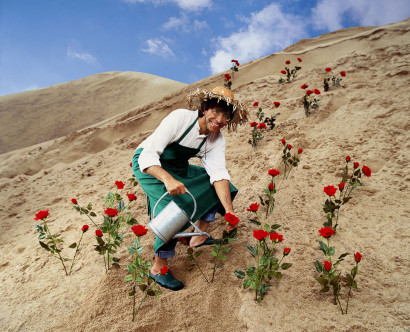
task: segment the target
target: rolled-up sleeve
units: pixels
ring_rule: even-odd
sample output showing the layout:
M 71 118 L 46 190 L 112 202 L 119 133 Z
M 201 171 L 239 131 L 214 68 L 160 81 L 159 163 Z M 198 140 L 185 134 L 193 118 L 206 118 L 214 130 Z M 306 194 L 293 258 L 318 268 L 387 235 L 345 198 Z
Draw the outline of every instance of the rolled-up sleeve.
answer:
M 213 184 L 214 182 L 226 179 L 226 180 L 230 181 L 230 176 L 226 168 L 225 153 L 225 141 L 223 137 L 220 137 L 217 141 L 211 150 L 206 152 L 206 153 L 202 158 L 202 163 L 205 169 L 210 177 L 210 183 Z

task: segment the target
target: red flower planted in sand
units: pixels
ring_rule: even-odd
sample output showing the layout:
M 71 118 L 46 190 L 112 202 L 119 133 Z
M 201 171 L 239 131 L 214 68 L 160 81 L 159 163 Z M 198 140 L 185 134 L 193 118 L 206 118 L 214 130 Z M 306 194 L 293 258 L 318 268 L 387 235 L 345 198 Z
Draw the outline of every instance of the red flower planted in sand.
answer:
M 225 80 L 228 81 L 231 79 L 231 75 L 227 74 L 224 74 Z
M 363 172 L 365 176 L 370 177 L 371 175 L 371 169 L 369 167 L 365 166 L 362 167 L 362 172 Z
M 329 238 L 337 231 L 331 227 L 325 227 L 318 230 L 318 231 L 321 236 L 325 238 Z
M 346 73 L 343 71 L 341 71 L 340 74 L 342 77 L 346 77 Z
M 275 169 L 270 169 L 268 172 L 268 174 L 272 176 L 273 177 L 274 177 L 280 174 L 280 171 L 279 171 Z
M 291 150 L 292 146 L 291 144 L 288 144 L 288 150 Z
M 346 76 L 346 72 L 342 71 L 340 72 L 340 76 L 336 74 L 337 75 L 334 75 L 330 74 L 329 76 L 324 78 L 324 92 L 329 91 L 330 87 L 330 81 L 332 82 L 332 86 L 335 87 L 339 86 L 339 85 L 341 81 L 343 79 L 341 78 Z M 332 69 L 329 67 L 324 70 L 329 73 L 330 73 Z
M 274 190 L 274 186 L 271 182 L 268 187 L 268 188 L 269 191 L 273 191 Z
M 285 63 L 288 65 L 291 63 L 288 59 Z
M 146 227 L 142 225 L 135 225 L 131 227 L 132 232 L 137 236 L 143 236 L 147 234 L 148 230 L 148 229 L 144 228 Z
M 49 210 L 40 210 L 39 212 L 35 214 L 35 216 L 34 220 L 42 220 L 48 217 L 49 215 Z
M 332 70 L 331 67 L 329 67 L 325 68 L 326 73 L 327 72 L 330 72 Z
M 260 205 L 256 203 L 252 203 L 248 209 L 247 207 L 247 211 L 254 212 L 258 211 Z
M 258 125 L 258 123 L 256 122 L 251 122 L 250 125 L 252 127 L 257 127 Z
M 285 247 L 283 253 L 284 256 L 290 255 L 289 254 L 291 250 L 291 248 L 289 248 Z
M 328 187 L 324 187 L 324 191 L 327 195 L 331 196 L 335 196 L 335 194 L 337 190 L 338 189 L 333 186 L 326 186 Z
M 305 89 L 309 87 L 308 86 L 307 84 L 303 84 L 301 87 L 301 89 Z
M 286 75 L 286 71 L 285 70 L 281 70 L 281 73 L 285 75 Z
M 346 156 L 346 162 L 348 162 L 352 159 L 351 158 L 348 154 L 348 156 Z
M 99 229 L 98 228 L 95 232 L 96 236 L 98 237 L 102 237 L 103 235 L 102 231 Z
M 258 128 L 259 130 L 263 129 L 267 129 L 267 127 L 265 123 L 259 123 Z
M 328 261 L 324 261 L 324 267 L 327 272 L 329 272 L 331 270 L 332 264 L 332 263 Z
M 128 193 L 126 194 L 130 202 L 133 201 L 134 201 L 138 198 L 133 194 L 130 194 Z
M 300 66 L 296 66 L 292 69 L 291 69 L 287 66 L 291 64 L 291 62 L 290 60 L 286 60 L 285 62 L 286 66 L 284 70 L 280 70 L 282 74 L 286 75 L 286 79 L 282 78 L 279 79 L 279 83 L 283 83 L 287 82 L 290 83 L 292 79 L 295 79 L 297 75 L 296 76 L 297 72 L 302 68 Z M 298 62 L 302 62 L 302 60 L 301 58 L 297 58 Z
M 229 88 L 227 89 L 231 89 L 232 84 L 231 77 L 232 79 L 231 75 L 227 74 L 224 74 L 224 87 Z M 235 68 L 237 68 L 236 66 Z
M 359 167 L 359 163 L 358 162 L 354 162 L 353 166 L 354 164 L 354 168 L 358 168 Z
M 239 222 L 239 218 L 233 214 L 232 214 L 228 212 L 228 213 L 225 214 L 225 221 L 231 225 L 235 227 L 238 223 Z
M 299 150 L 298 148 L 298 154 L 301 154 L 303 151 L 304 150 L 300 148 Z
M 298 61 L 301 62 L 302 62 L 302 59 L 301 58 L 297 58 Z
M 257 107 L 259 104 L 259 102 L 257 101 L 253 103 L 253 107 Z
M 357 251 L 354 255 L 355 262 L 358 263 L 361 261 L 362 255 L 358 252 Z
M 70 201 L 74 204 L 77 204 L 77 200 L 74 198 Z
M 280 102 L 274 102 L 274 105 L 277 109 L 280 105 Z
M 115 181 L 115 185 L 116 185 L 118 189 L 123 189 L 125 184 L 121 181 Z
M 82 230 L 83 232 L 87 232 L 89 228 L 89 226 L 87 225 L 83 225 Z
M 318 89 L 314 89 L 314 93 L 318 95 L 320 94 L 320 91 Z
M 132 162 L 131 161 L 129 165 L 130 165 L 131 168 L 132 166 Z
M 297 167 L 300 161 L 299 156 L 303 151 L 303 149 L 298 149 L 296 153 L 292 156 L 291 152 L 292 146 L 291 144 L 286 144 L 286 140 L 282 139 L 282 143 L 284 146 L 282 158 L 282 162 L 284 163 L 285 169 L 283 175 L 285 180 L 286 179 L 290 173 L 290 172 L 293 167 Z
M 236 66 L 240 66 L 240 65 L 238 61 L 239 60 L 236 60 L 232 59 L 231 62 L 235 63 Z
M 286 140 L 282 139 L 281 140 L 282 144 L 285 145 L 286 144 Z
M 269 234 L 270 233 L 264 230 L 260 229 L 258 230 L 254 230 L 253 233 L 253 237 L 258 240 L 261 241 L 266 238 Z
M 168 271 L 168 267 L 166 266 L 165 266 L 161 268 L 160 273 L 161 275 L 165 275 Z
M 109 217 L 113 217 L 117 216 L 118 212 L 118 210 L 113 208 L 108 208 L 104 211 Z
M 341 182 L 341 184 L 340 182 L 338 186 L 340 191 L 344 191 L 343 190 L 345 186 L 345 183 Z
M 275 232 L 276 233 L 271 233 L 269 234 L 270 238 L 273 242 L 278 243 L 283 241 L 283 235 L 281 235 Z
M 312 90 L 306 90 L 306 95 L 310 95 L 314 93 Z

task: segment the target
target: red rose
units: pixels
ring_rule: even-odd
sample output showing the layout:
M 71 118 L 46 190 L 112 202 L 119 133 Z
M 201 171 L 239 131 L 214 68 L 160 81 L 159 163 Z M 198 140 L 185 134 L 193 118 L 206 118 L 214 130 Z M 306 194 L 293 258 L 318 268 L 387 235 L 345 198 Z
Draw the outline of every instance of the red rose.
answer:
M 277 109 L 280 105 L 280 102 L 274 102 L 274 105 Z
M 115 181 L 115 183 L 118 189 L 123 189 L 125 184 L 121 181 Z
M 39 212 L 35 214 L 35 216 L 34 220 L 42 220 L 46 218 L 49 214 L 49 210 L 43 210 L 39 211 Z
M 137 236 L 143 236 L 147 234 L 148 230 L 148 229 L 144 228 L 146 227 L 142 225 L 133 225 L 131 228 L 132 232 Z
M 334 196 L 337 190 L 338 189 L 333 186 L 326 186 L 328 187 L 324 187 L 324 191 L 327 195 L 332 196 Z
M 301 87 L 301 89 L 305 89 L 309 87 L 308 86 L 307 84 L 303 84 Z
M 239 60 L 236 60 L 232 59 L 231 62 L 233 62 L 237 65 L 235 66 L 239 66 L 240 65 L 238 61 Z
M 298 152 L 300 155 L 303 151 L 304 150 L 300 148 L 299 150 L 298 148 Z
M 310 95 L 314 93 L 312 90 L 306 90 L 306 95 Z
M 257 107 L 259 104 L 258 100 L 257 102 L 254 102 L 253 107 Z
M 118 212 L 118 210 L 113 208 L 108 208 L 104 211 L 108 216 L 113 217 L 117 216 Z
M 82 230 L 84 232 L 88 231 L 89 227 L 88 225 L 83 225 Z
M 346 184 L 342 182 L 341 184 L 340 182 L 338 186 L 340 191 L 343 191 L 345 185 Z
M 269 191 L 273 191 L 274 190 L 274 186 L 271 182 L 271 185 L 270 183 L 268 187 Z
M 320 93 L 321 92 L 317 89 L 314 89 L 314 93 L 319 95 Z
M 291 63 L 288 59 L 286 62 L 287 66 L 288 65 Z
M 283 240 L 283 235 L 281 235 L 275 232 L 276 233 L 271 233 L 269 234 L 270 238 L 273 242 L 282 242 Z
M 102 237 L 103 235 L 102 231 L 99 229 L 98 228 L 95 232 L 96 236 L 98 237 Z
M 283 74 L 286 74 L 286 71 L 285 70 L 281 70 L 282 75 Z
M 357 251 L 354 255 L 354 256 L 356 263 L 359 263 L 361 261 L 362 255 L 358 252 Z
M 292 248 L 289 248 L 285 247 L 284 250 L 283 255 L 286 256 L 290 253 L 291 249 Z
M 298 61 L 301 62 L 302 62 L 302 59 L 301 58 L 297 58 Z
M 229 223 L 230 225 L 235 226 L 238 224 L 239 220 L 239 218 L 233 214 L 232 214 L 228 212 L 228 213 L 225 214 L 225 221 Z
M 231 77 L 229 74 L 224 74 L 225 80 L 228 81 L 232 78 Z
M 363 172 L 365 176 L 370 177 L 371 175 L 371 169 L 369 167 L 365 166 L 362 167 L 362 172 Z
M 252 203 L 248 209 L 247 207 L 247 211 L 253 212 L 257 212 L 259 208 L 259 204 L 255 203 Z
M 354 162 L 354 168 L 358 168 L 359 167 L 359 163 L 358 162 Z
M 132 162 L 130 162 L 130 167 L 132 167 Z
M 281 139 L 282 144 L 285 145 L 286 143 L 287 142 L 283 139 Z
M 257 230 L 254 230 L 253 233 L 253 237 L 260 241 L 267 237 L 270 234 L 266 231 L 261 229 Z
M 327 272 L 329 272 L 332 266 L 332 263 L 328 261 L 325 261 L 324 263 L 324 267 Z
M 330 72 L 332 69 L 329 67 L 328 66 L 325 70 L 326 72 Z
M 259 124 L 257 122 L 253 122 L 251 123 L 250 124 L 251 127 L 255 127 Z
M 346 160 L 348 163 L 351 159 L 351 157 L 350 156 L 346 156 Z
M 292 145 L 290 144 L 288 144 L 287 148 L 290 150 L 292 147 Z
M 325 227 L 318 230 L 318 231 L 321 236 L 325 238 L 329 238 L 337 231 L 331 227 Z
M 267 129 L 267 127 L 265 123 L 259 123 L 258 128 L 259 129 Z
M 126 193 L 128 194 L 126 194 L 128 197 L 129 201 L 133 201 L 136 200 L 137 197 L 133 194 Z
M 345 77 L 346 75 L 347 74 L 343 71 L 340 72 L 340 73 L 342 77 Z
M 77 204 L 77 200 L 74 198 L 70 201 L 74 204 Z
M 268 172 L 268 174 L 274 177 L 280 174 L 280 171 L 279 171 L 275 169 L 270 169 Z
M 168 267 L 166 266 L 165 266 L 161 268 L 160 273 L 161 275 L 165 275 L 168 271 Z

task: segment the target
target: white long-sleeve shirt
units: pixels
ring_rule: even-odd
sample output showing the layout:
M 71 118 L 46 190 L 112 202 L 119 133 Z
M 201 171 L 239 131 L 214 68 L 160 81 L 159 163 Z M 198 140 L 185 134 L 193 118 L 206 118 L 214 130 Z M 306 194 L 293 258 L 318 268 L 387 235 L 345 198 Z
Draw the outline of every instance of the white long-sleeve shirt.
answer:
M 198 112 L 185 109 L 177 109 L 164 118 L 160 124 L 152 134 L 136 148 L 143 148 L 138 160 L 141 171 L 145 173 L 147 168 L 154 165 L 161 166 L 160 157 L 166 147 L 170 144 L 178 140 L 198 116 Z M 198 148 L 207 135 L 207 139 L 196 156 L 200 158 L 204 167 L 210 178 L 210 184 L 225 179 L 230 181 L 230 177 L 226 168 L 225 155 L 225 141 L 221 132 L 213 133 L 205 135 L 199 133 L 200 128 L 197 120 L 194 126 L 182 140 L 179 145 L 191 148 Z

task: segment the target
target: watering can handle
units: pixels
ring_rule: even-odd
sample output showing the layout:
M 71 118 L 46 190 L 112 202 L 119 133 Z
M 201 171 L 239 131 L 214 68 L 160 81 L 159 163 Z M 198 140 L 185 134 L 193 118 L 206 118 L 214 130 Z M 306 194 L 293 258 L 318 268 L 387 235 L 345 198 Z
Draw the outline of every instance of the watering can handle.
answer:
M 186 193 L 187 193 L 192 197 L 194 205 L 194 210 L 190 218 L 191 221 L 194 216 L 195 214 L 197 209 L 197 205 L 196 201 L 194 197 L 189 191 L 187 188 Z M 161 196 L 155 205 L 153 209 L 153 218 L 155 218 L 155 210 L 158 204 L 162 199 L 164 197 L 168 194 L 170 193 L 167 191 Z

